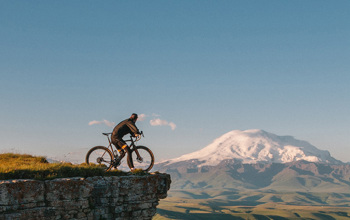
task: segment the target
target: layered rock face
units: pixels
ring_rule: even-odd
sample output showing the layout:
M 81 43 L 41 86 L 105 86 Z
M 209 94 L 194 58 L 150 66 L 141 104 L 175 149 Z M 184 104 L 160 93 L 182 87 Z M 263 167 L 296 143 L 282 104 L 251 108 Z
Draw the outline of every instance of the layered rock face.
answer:
M 156 212 L 156 207 L 160 199 L 166 198 L 171 182 L 169 174 L 152 174 L 147 176 L 133 176 L 111 177 L 67 178 L 43 181 L 31 180 L 8 180 L 0 182 L 0 219 L 96 219 L 152 219 Z

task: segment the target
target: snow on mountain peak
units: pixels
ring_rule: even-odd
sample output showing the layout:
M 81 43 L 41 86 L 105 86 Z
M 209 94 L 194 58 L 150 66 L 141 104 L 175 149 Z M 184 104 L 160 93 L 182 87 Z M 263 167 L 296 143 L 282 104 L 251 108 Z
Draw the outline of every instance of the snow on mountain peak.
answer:
M 272 163 L 284 163 L 302 160 L 313 162 L 332 163 L 339 163 L 339 161 L 330 156 L 329 151 L 320 150 L 309 143 L 305 141 L 298 140 L 291 136 L 280 136 L 258 129 L 253 129 L 244 131 L 238 130 L 234 130 L 227 133 L 216 139 L 210 144 L 204 148 L 195 152 L 184 155 L 178 158 L 173 159 L 166 161 L 170 164 L 182 161 L 193 160 L 197 160 L 201 162 L 200 166 L 208 165 L 213 167 L 222 161 L 228 159 L 239 161 L 243 163 L 255 163 L 259 162 Z

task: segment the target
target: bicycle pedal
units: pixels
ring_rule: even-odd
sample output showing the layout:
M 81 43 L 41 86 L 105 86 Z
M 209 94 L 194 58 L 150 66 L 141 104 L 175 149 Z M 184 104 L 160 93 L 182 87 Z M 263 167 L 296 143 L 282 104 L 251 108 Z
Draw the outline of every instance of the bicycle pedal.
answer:
M 113 161 L 113 166 L 116 167 L 120 166 L 121 162 L 122 161 L 118 160 L 120 158 L 117 158 L 117 159 Z

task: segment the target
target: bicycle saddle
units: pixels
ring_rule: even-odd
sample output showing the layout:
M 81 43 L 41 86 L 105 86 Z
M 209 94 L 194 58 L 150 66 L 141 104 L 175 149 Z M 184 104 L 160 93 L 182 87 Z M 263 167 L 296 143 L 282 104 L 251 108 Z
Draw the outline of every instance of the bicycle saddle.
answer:
M 107 136 L 113 133 L 102 133 L 102 134 Z

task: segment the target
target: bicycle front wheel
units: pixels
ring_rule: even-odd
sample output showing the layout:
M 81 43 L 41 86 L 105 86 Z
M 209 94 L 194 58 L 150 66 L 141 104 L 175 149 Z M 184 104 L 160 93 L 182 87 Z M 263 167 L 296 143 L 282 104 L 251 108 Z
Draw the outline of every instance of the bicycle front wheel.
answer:
M 109 149 L 103 146 L 98 146 L 91 148 L 88 152 L 86 156 L 86 162 L 88 165 L 92 165 L 94 164 L 98 165 L 102 167 L 107 171 L 109 171 L 112 167 L 113 155 Z
M 154 156 L 151 150 L 148 148 L 144 146 L 136 146 L 131 152 L 131 156 L 134 166 L 135 169 L 141 169 L 147 172 L 151 170 L 154 164 Z M 131 169 L 131 166 L 128 161 L 128 165 Z

